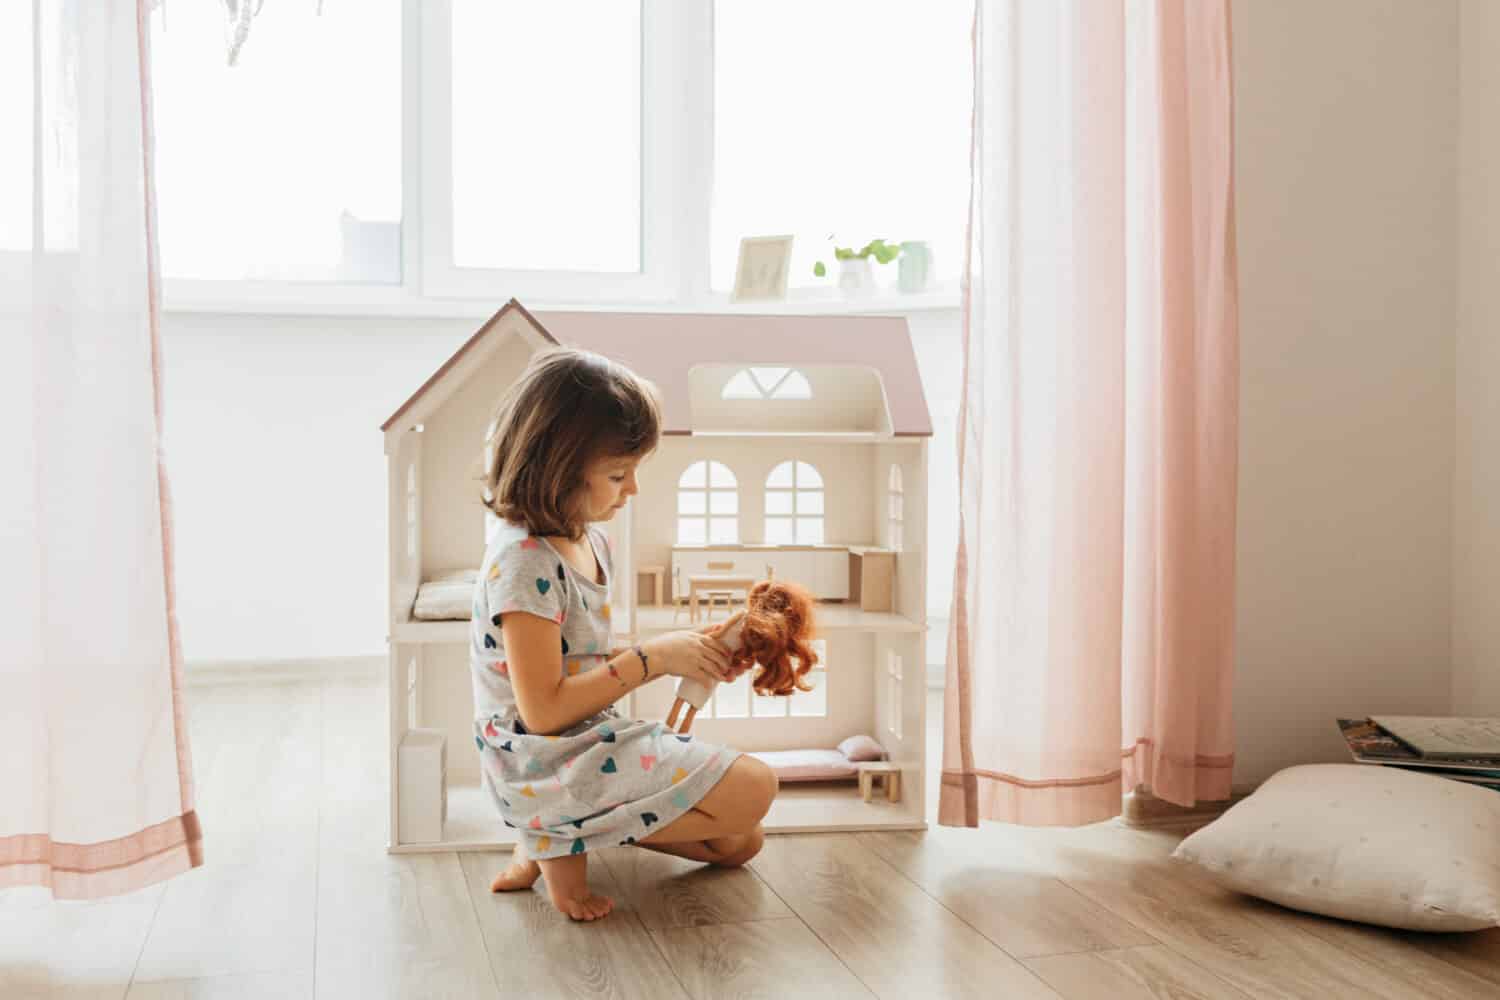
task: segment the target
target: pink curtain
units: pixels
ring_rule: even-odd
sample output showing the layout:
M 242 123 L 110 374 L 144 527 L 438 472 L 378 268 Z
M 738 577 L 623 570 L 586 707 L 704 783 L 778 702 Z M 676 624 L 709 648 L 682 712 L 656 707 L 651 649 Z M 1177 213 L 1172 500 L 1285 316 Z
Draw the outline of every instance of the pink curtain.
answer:
M 85 4 L 25 0 L 6 11 L 7 30 L 25 32 L 31 59 L 25 128 L 0 136 L 6 157 L 21 165 L 23 185 L 7 184 L 6 196 L 28 197 L 30 212 L 0 214 L 0 450 L 7 467 L 0 498 L 0 888 L 40 884 L 60 898 L 92 898 L 132 891 L 203 863 L 194 802 L 178 636 L 173 610 L 171 509 L 162 459 L 162 391 L 152 184 L 146 0 L 99 0 Z
M 982 818 L 1033 825 L 1080 825 L 1120 814 L 1123 793 L 1140 786 L 1179 805 L 1228 797 L 1233 759 L 1231 706 L 1238 380 L 1229 0 L 979 0 L 974 24 L 975 94 L 969 253 L 964 318 L 965 375 L 960 422 L 961 521 L 948 659 L 940 823 L 973 826 Z

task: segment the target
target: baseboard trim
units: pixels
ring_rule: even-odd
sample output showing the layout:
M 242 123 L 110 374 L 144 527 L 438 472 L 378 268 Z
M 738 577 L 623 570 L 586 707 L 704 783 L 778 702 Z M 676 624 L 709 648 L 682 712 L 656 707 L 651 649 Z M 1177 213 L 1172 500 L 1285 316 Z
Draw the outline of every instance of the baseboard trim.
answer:
M 1146 829 L 1188 830 L 1202 827 L 1215 820 L 1231 807 L 1251 794 L 1255 786 L 1242 786 L 1232 789 L 1229 800 L 1201 802 L 1191 807 L 1184 807 L 1159 799 L 1142 787 L 1124 796 L 1121 818 L 1125 825 L 1135 828 Z
M 185 681 L 190 686 L 225 684 L 311 682 L 332 679 L 378 678 L 384 676 L 388 662 L 384 655 L 283 659 L 188 661 L 184 669 Z

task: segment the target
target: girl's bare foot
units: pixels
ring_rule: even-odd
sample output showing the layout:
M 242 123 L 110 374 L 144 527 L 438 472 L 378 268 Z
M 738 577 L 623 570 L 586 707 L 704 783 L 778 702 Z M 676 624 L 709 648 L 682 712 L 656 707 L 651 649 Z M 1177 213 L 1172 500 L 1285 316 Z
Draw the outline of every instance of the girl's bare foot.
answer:
M 556 908 L 574 920 L 591 921 L 606 916 L 614 908 L 612 899 L 592 893 L 587 882 L 587 854 L 579 854 L 540 862 L 550 898 Z
M 532 886 L 540 874 L 539 864 L 532 860 L 525 854 L 524 842 L 519 840 L 513 852 L 511 864 L 493 879 L 491 887 L 492 892 L 514 891 L 528 889 Z

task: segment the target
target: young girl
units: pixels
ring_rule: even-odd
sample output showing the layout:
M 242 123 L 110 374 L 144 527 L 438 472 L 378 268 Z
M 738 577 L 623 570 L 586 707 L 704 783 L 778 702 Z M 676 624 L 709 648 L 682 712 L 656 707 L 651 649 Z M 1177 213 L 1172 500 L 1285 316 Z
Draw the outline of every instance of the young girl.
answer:
M 733 680 L 727 649 L 718 640 L 698 631 L 674 631 L 623 649 L 610 648 L 613 566 L 606 535 L 592 523 L 610 520 L 636 490 L 635 468 L 659 443 L 659 412 L 654 387 L 622 366 L 589 352 L 561 348 L 540 354 L 502 400 L 494 426 L 485 503 L 501 519 L 485 553 L 475 593 L 471 648 L 476 739 L 484 782 L 505 822 L 519 831 L 514 860 L 491 884 L 494 892 L 529 888 L 542 873 L 554 906 L 576 920 L 594 920 L 610 912 L 612 900 L 590 893 L 586 877 L 587 851 L 631 844 L 721 866 L 743 865 L 764 842 L 760 824 L 778 787 L 770 768 L 738 751 L 674 734 L 659 722 L 624 719 L 611 705 L 640 685 L 669 675 L 709 681 Z

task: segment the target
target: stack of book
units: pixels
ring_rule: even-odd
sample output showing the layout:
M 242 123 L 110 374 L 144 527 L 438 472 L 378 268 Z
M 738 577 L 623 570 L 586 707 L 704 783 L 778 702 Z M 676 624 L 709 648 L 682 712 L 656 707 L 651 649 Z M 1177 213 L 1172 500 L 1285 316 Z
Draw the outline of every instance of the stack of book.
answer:
M 1338 719 L 1339 728 L 1356 762 L 1392 766 L 1500 789 L 1500 718 L 1419 717 L 1413 716 L 1376 716 L 1362 720 Z

